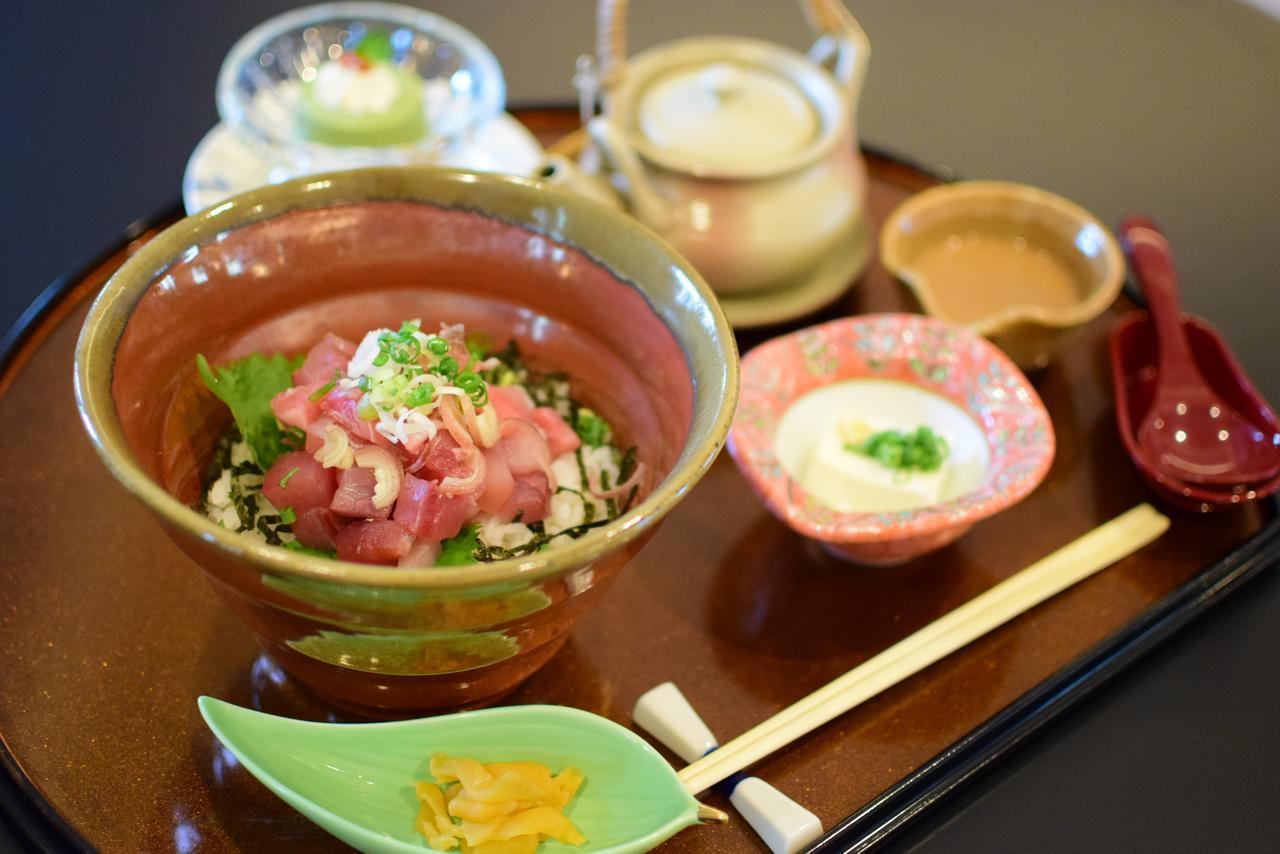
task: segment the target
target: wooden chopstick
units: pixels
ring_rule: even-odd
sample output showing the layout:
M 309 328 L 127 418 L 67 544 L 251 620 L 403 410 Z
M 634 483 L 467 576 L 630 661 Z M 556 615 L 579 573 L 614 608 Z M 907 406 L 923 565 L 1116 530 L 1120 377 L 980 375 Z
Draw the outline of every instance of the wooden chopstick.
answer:
M 1144 503 L 1101 525 L 936 620 L 682 770 L 677 774 L 691 793 L 698 794 L 824 724 L 858 704 L 923 669 L 1056 594 L 1129 555 L 1159 537 L 1169 527 L 1169 519 Z

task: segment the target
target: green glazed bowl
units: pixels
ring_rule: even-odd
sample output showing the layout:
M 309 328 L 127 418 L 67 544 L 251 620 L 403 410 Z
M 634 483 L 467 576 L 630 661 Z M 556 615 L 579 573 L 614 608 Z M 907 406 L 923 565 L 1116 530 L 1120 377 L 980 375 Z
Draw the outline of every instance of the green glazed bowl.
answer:
M 111 473 L 150 509 L 181 549 L 205 570 L 213 587 L 289 673 L 338 705 L 371 715 L 483 705 L 506 693 L 554 655 L 572 626 L 712 462 L 724 442 L 738 392 L 737 354 L 731 331 L 709 290 L 690 265 L 654 234 L 616 211 L 528 180 L 429 168 L 377 168 L 315 176 L 245 193 L 171 226 L 140 249 L 109 281 L 87 316 L 74 360 L 77 401 L 89 436 Z M 229 532 L 192 510 L 216 440 L 230 417 L 200 382 L 194 364 L 200 352 L 215 364 L 256 352 L 301 353 L 329 330 L 356 339 L 367 329 L 415 317 L 486 330 L 498 343 L 514 337 L 535 366 L 569 371 L 578 395 L 617 426 L 618 437 L 653 473 L 643 500 L 623 517 L 571 543 L 523 558 L 459 568 L 401 569 L 349 563 L 302 555 Z

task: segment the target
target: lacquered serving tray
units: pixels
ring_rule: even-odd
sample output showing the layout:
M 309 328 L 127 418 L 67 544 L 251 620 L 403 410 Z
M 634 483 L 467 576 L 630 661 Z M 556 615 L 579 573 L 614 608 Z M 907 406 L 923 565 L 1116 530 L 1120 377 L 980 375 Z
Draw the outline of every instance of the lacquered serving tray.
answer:
M 221 750 L 198 717 L 194 699 L 201 693 L 302 716 L 325 717 L 328 711 L 260 662 L 255 642 L 143 509 L 111 480 L 87 442 L 75 411 L 70 381 L 72 349 L 89 300 L 130 252 L 178 213 L 174 210 L 129 234 L 89 268 L 55 283 L 0 344 L 0 523 L 7 554 L 0 566 L 0 688 L 0 803 L 33 850 L 341 851 L 344 847 L 272 796 Z M 1054 549 L 1150 496 L 1125 456 L 1115 432 L 1104 344 L 1119 307 L 1075 334 L 1055 364 L 1033 378 L 1055 422 L 1059 453 L 1047 480 L 1032 496 L 937 554 L 895 569 L 864 569 L 840 565 L 767 514 L 724 454 L 547 666 L 508 700 L 576 705 L 628 724 L 635 697 L 661 681 L 676 680 L 721 738 L 730 738 Z M 831 832 L 818 846 L 828 851 L 871 848 L 1147 649 L 1278 557 L 1280 530 L 1273 503 L 1205 517 L 1168 509 L 1174 525 L 1161 540 L 839 719 L 753 769 L 817 813 Z M 875 262 L 837 305 L 804 321 L 740 336 L 743 351 L 766 337 L 815 321 L 849 313 L 916 309 L 907 292 Z M 883 155 L 868 155 L 871 213 L 878 223 L 898 201 L 938 179 Z M 764 850 L 744 823 L 684 831 L 661 849 L 674 852 Z M 547 141 L 572 129 L 573 115 L 565 110 L 521 115 Z

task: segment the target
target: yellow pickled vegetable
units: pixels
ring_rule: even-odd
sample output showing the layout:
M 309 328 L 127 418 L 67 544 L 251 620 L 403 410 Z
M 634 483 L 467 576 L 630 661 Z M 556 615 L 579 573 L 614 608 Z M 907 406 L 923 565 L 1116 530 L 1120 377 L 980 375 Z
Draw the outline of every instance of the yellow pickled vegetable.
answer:
M 577 846 L 587 840 L 563 813 L 585 780 L 581 772 L 569 766 L 555 776 L 545 765 L 531 762 L 482 763 L 466 757 L 452 757 L 438 753 L 432 757 L 428 768 L 436 783 L 416 782 L 420 810 L 414 825 L 433 849 L 444 851 L 460 848 L 463 854 L 533 854 L 541 840 L 549 838 Z

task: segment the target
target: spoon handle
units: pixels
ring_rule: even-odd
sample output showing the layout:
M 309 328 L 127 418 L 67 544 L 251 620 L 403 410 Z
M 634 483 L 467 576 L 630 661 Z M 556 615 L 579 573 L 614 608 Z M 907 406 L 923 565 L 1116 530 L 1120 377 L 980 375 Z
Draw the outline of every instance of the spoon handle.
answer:
M 1154 221 L 1142 216 L 1129 216 L 1122 222 L 1119 229 L 1122 244 L 1137 277 L 1139 286 L 1147 298 L 1149 311 L 1155 323 L 1159 352 L 1159 368 L 1165 385 L 1202 384 L 1182 324 L 1182 312 L 1170 245 Z
M 732 803 L 774 854 L 794 854 L 809 845 L 822 834 L 821 821 L 814 814 L 762 779 L 738 774 L 719 783 L 716 790 L 727 795 Z M 718 748 L 717 740 L 675 683 L 666 682 L 648 691 L 637 700 L 632 715 L 635 722 L 687 762 L 692 762 Z

